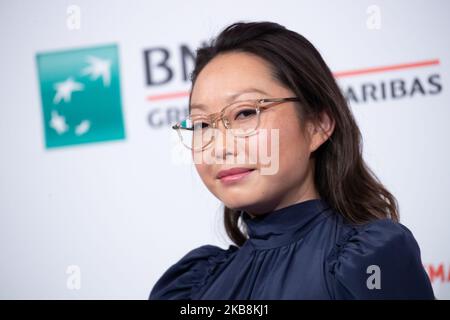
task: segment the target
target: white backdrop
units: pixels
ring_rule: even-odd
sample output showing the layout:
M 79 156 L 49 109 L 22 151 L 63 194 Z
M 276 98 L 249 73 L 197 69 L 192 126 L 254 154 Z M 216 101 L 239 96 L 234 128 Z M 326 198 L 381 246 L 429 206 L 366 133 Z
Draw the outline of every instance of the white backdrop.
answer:
M 449 122 L 450 118 L 449 74 L 450 44 L 448 40 L 450 3 L 446 1 L 105 1 L 2 1 L 0 5 L 1 72 L 0 79 L 0 136 L 1 150 L 0 185 L 0 298 L 75 299 L 105 298 L 146 299 L 152 286 L 165 270 L 189 250 L 207 243 L 228 247 L 221 223 L 221 204 L 203 187 L 192 164 L 179 164 L 173 156 L 174 144 L 168 117 L 186 109 L 189 81 L 184 79 L 181 50 L 183 46 L 192 52 L 203 42 L 216 35 L 225 26 L 238 20 L 254 21 L 267 20 L 277 22 L 306 36 L 321 52 L 345 92 L 355 94 L 351 104 L 364 138 L 364 154 L 371 167 L 398 199 L 402 222 L 412 230 L 422 249 L 422 259 L 432 279 L 436 297 L 450 299 L 450 205 L 448 201 L 450 186 Z M 119 59 L 121 104 L 125 134 L 124 139 L 47 148 L 45 135 L 40 81 L 36 54 L 117 44 Z M 174 76 L 167 83 L 156 85 L 147 84 L 146 75 L 149 70 L 155 79 L 164 79 L 167 73 L 157 66 L 158 52 L 146 68 L 144 51 L 163 47 L 170 55 L 168 61 Z M 192 71 L 192 60 L 185 57 L 187 71 Z M 376 89 L 375 101 L 367 91 Z

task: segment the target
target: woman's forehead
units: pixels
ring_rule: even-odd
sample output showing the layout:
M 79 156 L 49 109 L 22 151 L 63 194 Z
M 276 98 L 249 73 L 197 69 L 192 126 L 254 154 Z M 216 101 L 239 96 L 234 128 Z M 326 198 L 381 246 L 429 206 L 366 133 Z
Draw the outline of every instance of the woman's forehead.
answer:
M 201 70 L 196 79 L 194 88 L 201 92 L 209 91 L 214 92 L 226 89 L 241 89 L 243 85 L 247 86 L 255 83 L 262 84 L 271 81 L 271 70 L 268 64 L 263 59 L 256 56 L 242 53 L 230 53 L 225 55 L 221 55 L 214 58 Z

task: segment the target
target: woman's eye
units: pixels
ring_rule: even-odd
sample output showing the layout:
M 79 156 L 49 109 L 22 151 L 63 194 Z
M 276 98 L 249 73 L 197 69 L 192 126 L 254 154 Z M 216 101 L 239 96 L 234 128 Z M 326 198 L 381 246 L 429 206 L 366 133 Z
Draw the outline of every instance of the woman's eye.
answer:
M 256 110 L 252 109 L 244 109 L 246 110 L 241 110 L 236 114 L 235 119 L 245 119 L 254 116 L 256 114 Z

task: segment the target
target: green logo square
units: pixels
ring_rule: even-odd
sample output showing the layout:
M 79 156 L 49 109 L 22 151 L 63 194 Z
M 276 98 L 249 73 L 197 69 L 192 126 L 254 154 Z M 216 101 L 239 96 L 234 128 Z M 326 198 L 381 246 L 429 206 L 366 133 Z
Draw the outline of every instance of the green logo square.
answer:
M 40 85 L 43 114 L 46 148 L 51 148 L 95 142 L 125 139 L 125 134 L 121 101 L 118 50 L 117 45 L 109 45 L 79 49 L 36 54 Z

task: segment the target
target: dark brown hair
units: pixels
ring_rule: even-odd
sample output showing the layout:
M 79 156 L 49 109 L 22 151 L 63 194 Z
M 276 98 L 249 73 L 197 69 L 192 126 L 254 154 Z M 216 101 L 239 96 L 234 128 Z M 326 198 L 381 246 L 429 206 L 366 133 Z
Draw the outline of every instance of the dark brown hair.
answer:
M 399 221 L 398 206 L 396 199 L 380 182 L 364 161 L 362 155 L 362 139 L 361 134 L 347 103 L 330 70 L 315 47 L 303 36 L 276 23 L 268 22 L 237 22 L 227 27 L 209 44 L 197 49 L 194 69 L 191 75 L 192 87 L 202 69 L 217 55 L 230 52 L 243 52 L 257 55 L 269 63 L 274 77 L 280 84 L 294 92 L 300 99 L 298 117 L 316 120 L 323 111 L 335 122 L 335 128 L 331 137 L 314 152 L 315 164 L 314 178 L 316 187 L 321 197 L 350 223 L 361 224 L 377 219 L 388 218 Z M 241 246 L 248 238 L 245 229 L 240 227 L 240 211 L 224 208 L 224 223 L 227 234 L 236 245 Z

